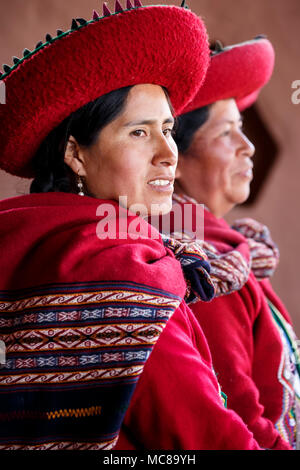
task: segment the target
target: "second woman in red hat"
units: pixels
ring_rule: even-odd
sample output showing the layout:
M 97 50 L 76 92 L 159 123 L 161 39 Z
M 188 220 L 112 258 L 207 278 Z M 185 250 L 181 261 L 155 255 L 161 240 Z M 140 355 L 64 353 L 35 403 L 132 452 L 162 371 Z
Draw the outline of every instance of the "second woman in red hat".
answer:
M 242 131 L 242 119 L 239 110 L 255 101 L 260 89 L 270 78 L 274 63 L 274 52 L 271 44 L 267 39 L 259 37 L 251 41 L 224 48 L 218 47 L 212 54 L 210 67 L 204 85 L 179 118 L 178 128 L 175 139 L 180 152 L 174 202 L 181 205 L 201 203 L 205 205 L 204 226 L 204 235 L 212 267 L 211 273 L 218 297 L 209 303 L 193 303 L 191 307 L 204 331 L 209 343 L 216 372 L 223 390 L 228 396 L 228 407 L 235 410 L 243 419 L 261 446 L 271 449 L 299 448 L 300 404 L 300 357 L 290 315 L 272 288 L 269 280 L 278 264 L 279 252 L 267 228 L 262 224 L 250 219 L 238 220 L 230 227 L 223 218 L 234 206 L 245 201 L 249 195 L 253 164 L 254 147 Z M 185 227 L 185 233 L 188 238 L 189 227 Z

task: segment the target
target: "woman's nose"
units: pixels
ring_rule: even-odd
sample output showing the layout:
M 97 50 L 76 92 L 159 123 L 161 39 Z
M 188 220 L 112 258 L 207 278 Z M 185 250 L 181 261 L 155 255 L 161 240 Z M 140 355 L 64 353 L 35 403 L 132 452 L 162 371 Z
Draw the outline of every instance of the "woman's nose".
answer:
M 255 147 L 254 145 L 248 138 L 244 133 L 241 133 L 241 145 L 240 150 L 241 148 L 241 153 L 243 156 L 251 158 L 254 155 L 255 151 Z
M 178 150 L 176 145 L 173 139 L 162 134 L 162 135 L 158 137 L 155 145 L 153 158 L 152 163 L 156 165 L 169 166 L 176 166 L 178 159 Z

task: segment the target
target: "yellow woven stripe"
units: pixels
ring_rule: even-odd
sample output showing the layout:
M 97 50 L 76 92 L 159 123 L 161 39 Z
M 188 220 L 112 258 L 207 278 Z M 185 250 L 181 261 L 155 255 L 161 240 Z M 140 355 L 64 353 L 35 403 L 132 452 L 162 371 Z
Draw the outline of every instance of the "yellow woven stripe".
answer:
M 101 406 L 91 406 L 93 407 L 85 408 L 69 409 L 65 409 L 48 412 L 47 411 L 47 416 L 48 420 L 59 418 L 70 418 L 74 417 L 76 418 L 93 416 L 100 415 L 101 413 Z

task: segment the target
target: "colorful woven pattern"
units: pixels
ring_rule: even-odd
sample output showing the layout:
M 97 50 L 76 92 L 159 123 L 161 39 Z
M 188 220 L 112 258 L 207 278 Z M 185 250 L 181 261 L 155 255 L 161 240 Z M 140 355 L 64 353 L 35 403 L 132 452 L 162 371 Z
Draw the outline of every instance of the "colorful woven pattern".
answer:
M 0 337 L 6 344 L 6 364 L 0 370 L 0 424 L 0 449 L 111 449 L 116 442 L 118 430 L 122 421 L 133 391 L 144 364 L 168 319 L 180 304 L 181 299 L 175 295 L 139 284 L 110 282 L 53 285 L 13 292 L 0 291 Z M 82 422 L 80 426 L 74 426 L 74 420 Z
M 215 290 L 215 298 L 223 295 L 227 295 L 235 291 L 240 290 L 247 281 L 250 273 L 250 267 L 241 253 L 237 250 L 221 254 L 218 251 L 213 245 L 204 241 L 200 245 L 207 255 L 211 266 L 210 276 L 212 280 Z
M 185 300 L 188 304 L 189 303 L 201 300 L 204 301 L 209 301 L 214 297 L 215 293 L 214 286 L 209 274 L 210 272 L 210 265 L 206 254 L 198 242 L 191 241 L 184 243 L 176 239 L 176 234 L 172 232 L 172 239 L 162 234 L 162 238 L 166 247 L 172 250 L 176 258 L 181 264 L 187 285 Z
M 249 245 L 251 256 L 251 269 L 258 280 L 268 278 L 272 276 L 278 265 L 279 261 L 279 249 L 271 237 L 269 229 L 263 224 L 251 218 L 237 219 L 232 226 L 232 228 L 242 234 L 247 240 Z
M 296 338 L 293 330 L 291 326 L 284 318 L 276 307 L 268 300 L 269 307 L 276 326 L 277 326 L 283 345 L 283 351 L 277 378 L 283 387 L 282 414 L 276 423 L 276 427 L 283 439 L 290 443 L 293 448 L 299 450 L 299 442 L 300 424 L 299 420 L 300 410 L 300 355 Z
M 229 251 L 222 253 L 212 244 L 203 240 L 197 240 L 197 246 L 204 253 L 210 264 L 210 277 L 213 283 L 215 291 L 215 297 L 226 295 L 239 290 L 244 286 L 248 279 L 251 271 L 253 272 L 257 280 L 269 278 L 273 275 L 277 267 L 279 260 L 279 251 L 277 246 L 272 239 L 269 230 L 265 225 L 250 218 L 244 218 L 235 221 L 231 228 L 243 235 L 247 244 L 247 250 L 239 251 L 238 247 Z M 188 244 L 196 244 L 189 236 L 190 231 L 187 225 L 181 233 L 172 233 L 171 236 Z M 182 205 L 187 204 L 198 204 L 195 200 L 184 194 L 173 194 L 173 203 Z
M 218 297 L 223 295 L 227 295 L 242 288 L 248 279 L 251 267 L 245 256 L 245 253 L 241 253 L 238 249 L 223 253 L 221 253 L 210 243 L 204 240 L 197 239 L 196 243 L 190 235 L 191 231 L 185 224 L 184 229 L 181 233 L 174 232 L 170 235 L 178 241 L 184 242 L 185 246 L 197 247 L 197 250 L 201 253 L 204 259 L 209 261 L 210 267 L 209 276 L 214 288 L 214 297 Z M 197 201 L 184 194 L 179 195 L 175 193 L 173 195 L 173 204 L 179 204 L 183 206 L 186 204 L 198 205 Z

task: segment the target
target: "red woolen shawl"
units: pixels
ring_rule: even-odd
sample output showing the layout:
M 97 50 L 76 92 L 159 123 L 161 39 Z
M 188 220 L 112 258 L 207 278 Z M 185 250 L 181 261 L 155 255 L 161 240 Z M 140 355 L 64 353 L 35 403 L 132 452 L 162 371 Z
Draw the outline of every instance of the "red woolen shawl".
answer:
M 290 317 L 274 292 L 268 281 L 257 282 L 252 272 L 245 286 L 237 292 L 215 299 L 208 305 L 204 303 L 195 303 L 191 307 L 205 333 L 212 355 L 214 367 L 223 390 L 228 396 L 228 407 L 234 409 L 243 419 L 253 433 L 257 441 L 262 447 L 272 449 L 291 449 L 289 445 L 281 436 L 274 425 L 286 411 L 283 408 L 284 389 L 278 378 L 283 348 L 279 333 L 276 327 L 265 298 L 266 293 L 290 324 Z M 231 229 L 223 219 L 216 219 L 210 212 L 205 211 L 205 239 L 216 246 L 220 252 L 229 251 L 245 242 L 245 238 L 236 231 Z
M 259 253 L 252 253 L 247 237 L 254 231 L 257 241 L 260 237 L 254 230 L 262 229 L 261 242 L 268 243 L 270 247 L 273 243 L 267 234 L 266 228 L 254 221 L 246 229 L 241 220 L 236 222 L 234 231 L 223 219 L 218 219 L 205 209 L 204 218 L 204 242 L 199 241 L 211 262 L 211 253 L 207 251 L 207 246 L 213 245 L 219 255 L 219 267 L 224 269 L 229 277 L 234 266 L 229 263 L 224 264 L 224 258 L 235 252 L 244 258 L 249 269 L 254 261 L 253 272 L 248 271 L 246 277 L 237 290 L 226 277 L 223 284 L 225 296 L 217 289 L 217 297 L 208 303 L 199 302 L 191 303 L 190 307 L 197 319 L 207 339 L 212 355 L 213 364 L 219 381 L 228 398 L 228 407 L 236 411 L 249 427 L 260 446 L 264 448 L 281 449 L 291 449 L 290 444 L 295 445 L 295 422 L 293 415 L 297 400 L 297 384 L 292 385 L 293 377 L 285 377 L 295 365 L 289 365 L 290 358 L 283 354 L 285 343 L 282 339 L 282 334 L 275 322 L 265 298 L 268 298 L 279 311 L 288 325 L 288 330 L 292 330 L 290 319 L 286 310 L 274 292 L 268 280 L 258 282 L 254 275 L 273 272 L 263 266 L 272 266 L 268 262 L 270 258 L 254 258 Z M 193 220 L 189 222 L 195 225 L 196 215 L 196 201 L 186 196 L 179 196 L 175 194 L 174 198 L 175 204 L 192 206 Z M 189 238 L 193 232 L 185 220 L 182 220 L 183 233 Z M 212 270 L 215 274 L 213 281 L 217 287 L 219 272 Z M 245 235 L 238 231 L 244 229 Z
M 0 449 L 108 449 L 115 445 L 119 429 L 138 378 L 149 355 L 167 321 L 183 300 L 186 288 L 180 264 L 164 246 L 158 233 L 156 240 L 149 238 L 149 225 L 135 216 L 129 216 L 122 234 L 118 229 L 115 239 L 100 240 L 97 235 L 98 224 L 106 215 L 97 215 L 102 206 L 110 203 L 117 215 L 123 210 L 114 202 L 62 193 L 46 193 L 8 199 L 0 202 L 0 241 L 2 252 L 0 283 L 0 338 L 6 344 L 6 365 L 0 369 Z M 131 224 L 139 221 L 138 239 L 124 239 L 124 234 L 132 233 Z
M 216 376 L 212 373 L 212 365 L 210 352 L 204 335 L 194 315 L 187 305 L 182 304 L 167 324 L 145 366 L 144 371 L 139 380 L 123 423 L 119 440 L 116 446 L 117 450 L 127 449 L 216 450 L 258 450 L 259 447 L 252 434 L 236 413 L 225 408 L 218 394 L 219 387 Z

